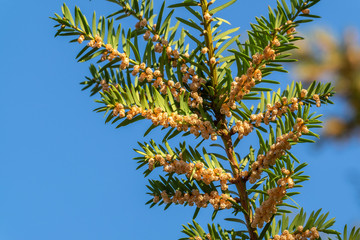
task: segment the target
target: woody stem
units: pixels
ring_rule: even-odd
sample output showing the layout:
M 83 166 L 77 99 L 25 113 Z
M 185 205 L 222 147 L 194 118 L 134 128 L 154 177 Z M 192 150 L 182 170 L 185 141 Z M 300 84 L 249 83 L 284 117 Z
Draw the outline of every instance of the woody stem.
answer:
M 207 0 L 201 0 L 200 3 L 202 9 L 203 19 L 204 29 L 203 33 L 205 40 L 206 47 L 208 48 L 208 57 L 210 70 L 212 82 L 212 86 L 215 88 L 217 85 L 217 73 L 216 64 L 214 64 L 210 63 L 210 59 L 211 59 L 216 56 L 215 55 L 212 37 L 211 20 L 207 20 L 204 16 L 209 13 L 208 8 L 208 4 Z
M 246 186 L 246 182 L 247 180 L 242 178 L 239 174 L 239 167 L 237 161 L 234 156 L 234 150 L 232 141 L 231 136 L 228 132 L 227 134 L 222 135 L 222 140 L 223 140 L 227 156 L 229 160 L 233 173 L 235 179 L 234 183 L 237 189 L 240 199 L 240 203 L 241 207 L 246 211 L 244 212 L 243 213 L 245 218 L 246 224 L 249 234 L 250 240 L 257 240 L 258 236 L 257 229 L 252 227 L 251 225 L 252 211 L 250 206 L 250 202 L 248 196 Z

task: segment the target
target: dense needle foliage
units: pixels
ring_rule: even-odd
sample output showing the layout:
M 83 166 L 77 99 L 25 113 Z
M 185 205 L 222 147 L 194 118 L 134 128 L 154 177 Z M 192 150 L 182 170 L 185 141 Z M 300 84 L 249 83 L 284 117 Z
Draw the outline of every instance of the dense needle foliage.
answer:
M 162 205 L 166 208 L 179 204 L 195 208 L 193 222 L 183 227 L 184 239 L 283 239 L 321 239 L 322 234 L 327 234 L 333 239 L 360 239 L 360 231 L 354 228 L 347 238 L 345 230 L 343 235 L 330 228 L 335 221 L 319 210 L 308 215 L 295 204 L 292 197 L 300 193 L 292 190 L 310 178 L 302 171 L 307 164 L 296 158 L 290 151 L 293 146 L 300 143 L 314 142 L 318 135 L 311 130 L 321 127 L 320 117 L 312 109 L 332 102 L 328 99 L 334 94 L 332 85 L 314 82 L 307 88 L 294 82 L 283 90 L 274 88 L 278 81 L 268 79 L 272 72 L 287 72 L 282 68 L 283 63 L 296 61 L 290 57 L 289 51 L 297 47 L 295 43 L 302 38 L 295 33 L 297 27 L 318 17 L 309 13 L 310 9 L 321 0 L 304 0 L 277 1 L 274 8 L 270 8 L 267 17 L 258 17 L 248 32 L 248 39 L 242 42 L 236 33 L 238 28 L 223 28 L 229 22 L 221 17 L 221 10 L 234 5 L 236 0 L 225 1 L 187 0 L 168 3 L 151 0 L 110 0 L 118 10 L 107 17 L 97 18 L 95 12 L 90 23 L 77 6 L 72 14 L 65 3 L 62 8 L 62 16 L 55 14 L 57 36 L 75 37 L 71 42 L 86 43 L 77 56 L 79 63 L 95 59 L 98 66 L 90 65 L 90 75 L 83 83 L 85 89 L 90 89 L 91 95 L 100 94 L 98 112 L 105 112 L 107 122 L 117 124 L 117 128 L 142 120 L 150 120 L 151 125 L 144 135 L 151 134 L 153 129 L 160 128 L 164 134 L 161 144 L 154 141 L 139 143 L 137 160 L 146 177 L 150 177 L 148 186 L 150 198 L 147 203 L 151 206 Z M 234 229 L 228 230 L 209 223 L 206 230 L 196 223 L 195 218 L 202 207 L 213 212 L 213 222 L 218 211 L 230 211 L 234 216 L 225 220 L 235 222 Z M 134 29 L 124 30 L 120 23 L 126 18 L 135 25 Z M 245 139 L 251 133 L 259 140 L 250 144 Z M 184 141 L 191 138 L 199 140 L 196 146 L 188 144 Z M 287 215 L 294 210 L 298 213 L 291 221 Z M 175 17 L 180 7 L 188 13 Z M 239 153 L 240 146 L 249 148 L 246 154 Z M 159 176 L 154 176 L 155 172 L 162 172 Z

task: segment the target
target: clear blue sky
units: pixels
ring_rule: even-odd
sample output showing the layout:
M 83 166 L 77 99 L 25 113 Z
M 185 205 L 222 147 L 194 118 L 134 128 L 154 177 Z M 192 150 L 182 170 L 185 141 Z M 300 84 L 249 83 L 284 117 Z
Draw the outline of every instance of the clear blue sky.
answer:
M 141 171 L 135 171 L 136 165 L 132 159 L 135 155 L 132 149 L 150 123 L 138 124 L 118 130 L 110 125 L 105 125 L 102 115 L 92 112 L 96 105 L 86 92 L 81 92 L 79 83 L 87 73 L 88 64 L 78 64 L 74 59 L 79 48 L 77 44 L 68 44 L 65 38 L 54 39 L 53 23 L 48 17 L 60 11 L 61 1 L 1 1 L 0 14 L 1 18 L 0 51 L 1 88 L 0 149 L 0 240 L 72 240 L 167 239 L 178 239 L 181 235 L 181 225 L 190 221 L 194 209 L 175 206 L 165 212 L 157 207 L 150 209 L 143 204 L 149 199 L 145 193 L 147 180 L 143 179 Z M 359 156 L 360 151 L 358 138 L 344 143 L 325 143 L 321 145 L 303 145 L 296 147 L 295 154 L 310 163 L 306 171 L 313 179 L 304 185 L 303 194 L 295 199 L 308 211 L 322 208 L 337 217 L 339 230 L 344 223 L 359 224 L 360 206 L 355 186 L 351 181 L 350 176 L 360 176 Z M 324 16 L 316 24 L 331 26 L 336 34 L 340 34 L 345 26 L 351 25 L 360 28 L 359 14 L 360 4 L 358 0 L 349 0 L 343 3 L 333 0 L 323 0 L 312 12 Z M 243 34 L 255 16 L 267 13 L 267 4 L 275 4 L 273 0 L 240 1 L 222 15 L 235 25 L 239 25 Z M 98 15 L 106 15 L 115 10 L 113 4 L 99 0 L 66 1 L 72 10 L 76 3 L 88 16 L 96 9 Z M 208 221 L 210 215 L 202 211 L 197 219 L 204 223 Z M 339 104 L 324 111 L 336 111 L 344 106 Z M 315 24 L 307 24 L 301 30 L 311 29 Z M 225 215 L 220 213 L 218 220 Z M 154 3 L 159 6 L 159 0 Z

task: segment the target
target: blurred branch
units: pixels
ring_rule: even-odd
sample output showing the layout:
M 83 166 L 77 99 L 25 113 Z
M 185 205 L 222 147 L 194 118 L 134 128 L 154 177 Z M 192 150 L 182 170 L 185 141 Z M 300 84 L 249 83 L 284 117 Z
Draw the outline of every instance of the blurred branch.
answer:
M 341 139 L 350 135 L 354 135 L 358 131 L 360 124 L 360 44 L 358 40 L 358 32 L 352 28 L 348 28 L 344 33 L 341 39 L 336 39 L 332 33 L 319 28 L 309 35 L 311 40 L 302 43 L 300 50 L 294 51 L 295 58 L 302 59 L 295 67 L 295 75 L 301 80 L 309 83 L 316 79 L 317 80 L 334 82 L 336 92 L 338 97 L 345 101 L 345 102 L 351 110 L 342 116 L 337 115 L 328 119 L 327 123 L 327 127 L 324 128 L 326 136 Z

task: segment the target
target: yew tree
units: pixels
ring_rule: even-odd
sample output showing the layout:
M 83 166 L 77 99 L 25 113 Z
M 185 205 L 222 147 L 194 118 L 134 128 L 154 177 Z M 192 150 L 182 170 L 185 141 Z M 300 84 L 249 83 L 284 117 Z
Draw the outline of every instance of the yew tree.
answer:
M 56 14 L 52 19 L 57 22 L 56 36 L 72 37 L 72 42 L 84 45 L 76 56 L 79 62 L 90 62 L 90 75 L 81 83 L 91 94 L 99 96 L 97 112 L 105 113 L 107 123 L 116 124 L 116 128 L 127 126 L 139 121 L 149 122 L 150 126 L 143 136 L 163 134 L 160 141 L 138 142 L 136 161 L 148 179 L 149 206 L 177 207 L 183 205 L 194 209 L 193 222 L 183 226 L 184 239 L 251 239 L 297 240 L 326 238 L 360 240 L 360 230 L 354 228 L 348 236 L 346 228 L 343 235 L 331 228 L 335 221 L 319 210 L 308 215 L 296 203 L 294 199 L 303 182 L 310 179 L 303 170 L 308 164 L 292 154 L 291 150 L 295 145 L 312 142 L 320 136 L 312 129 L 321 127 L 320 115 L 315 113 L 314 108 L 333 103 L 329 98 L 335 93 L 330 83 L 313 82 L 306 88 L 299 82 L 293 82 L 289 85 L 277 80 L 275 72 L 286 72 L 282 64 L 295 61 L 289 53 L 302 38 L 296 33 L 296 28 L 319 17 L 310 13 L 310 9 L 321 0 L 276 0 L 265 16 L 255 17 L 255 23 L 250 24 L 247 40 L 237 35 L 239 28 L 230 28 L 228 20 L 221 18 L 222 10 L 242 4 L 234 0 L 197 0 L 172 1 L 148 0 L 109 0 L 116 11 L 106 17 L 97 18 L 95 12 L 90 21 L 77 6 L 72 13 L 64 3 L 61 15 Z M 234 229 L 225 229 L 211 222 L 205 229 L 194 220 L 201 208 L 213 212 L 211 221 L 215 222 L 218 211 L 228 211 L 233 217 L 225 219 L 234 223 Z M 123 29 L 122 24 L 132 24 L 133 28 Z M 148 239 L 156 239 L 150 235 Z

